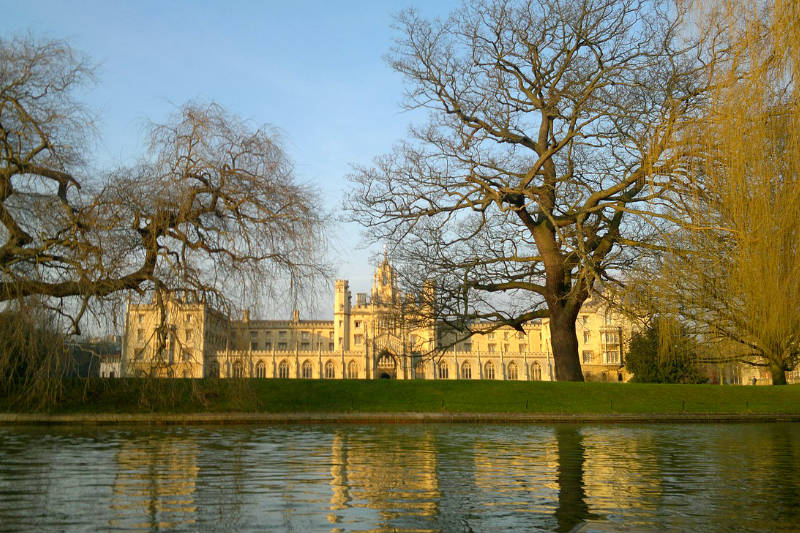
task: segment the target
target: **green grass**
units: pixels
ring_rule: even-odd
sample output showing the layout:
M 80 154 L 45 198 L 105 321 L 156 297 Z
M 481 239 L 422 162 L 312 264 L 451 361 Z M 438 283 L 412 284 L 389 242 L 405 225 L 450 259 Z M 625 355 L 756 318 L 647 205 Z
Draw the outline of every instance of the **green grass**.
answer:
M 54 413 L 132 413 L 155 412 L 165 413 L 230 412 L 306 413 L 365 412 L 437 412 L 587 414 L 660 414 L 683 413 L 744 414 L 751 413 L 800 414 L 800 386 L 764 387 L 742 386 L 543 382 L 461 381 L 255 380 L 149 380 L 129 379 L 115 380 L 73 380 L 64 381 L 64 395 L 61 402 L 47 411 Z M 0 411 L 11 412 L 26 411 L 6 398 L 0 398 Z

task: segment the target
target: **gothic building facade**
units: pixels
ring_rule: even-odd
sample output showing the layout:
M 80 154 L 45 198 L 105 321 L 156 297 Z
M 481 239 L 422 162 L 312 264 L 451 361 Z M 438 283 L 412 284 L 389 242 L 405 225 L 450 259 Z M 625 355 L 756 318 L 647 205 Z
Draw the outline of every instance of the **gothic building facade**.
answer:
M 334 320 L 303 320 L 295 309 L 291 320 L 256 320 L 246 311 L 241 320 L 232 320 L 205 304 L 171 297 L 163 307 L 152 304 L 128 305 L 122 352 L 122 375 L 195 378 L 206 377 L 236 378 L 331 379 L 449 379 L 554 380 L 555 374 L 547 319 L 526 324 L 522 331 L 489 323 L 477 324 L 480 333 L 459 341 L 450 330 L 424 317 L 431 315 L 425 307 L 433 303 L 433 286 L 426 286 L 421 295 L 404 295 L 398 290 L 396 273 L 385 256 L 376 269 L 370 294 L 358 293 L 353 303 L 348 280 L 335 281 Z M 629 377 L 623 366 L 623 351 L 631 332 L 627 321 L 602 305 L 590 301 L 583 307 L 576 324 L 583 373 L 587 380 L 622 381 Z

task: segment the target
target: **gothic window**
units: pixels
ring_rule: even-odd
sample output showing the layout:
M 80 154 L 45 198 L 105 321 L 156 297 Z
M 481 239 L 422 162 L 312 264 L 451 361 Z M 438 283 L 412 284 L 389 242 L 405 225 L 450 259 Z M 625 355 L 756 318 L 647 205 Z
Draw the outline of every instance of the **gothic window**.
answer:
M 517 363 L 512 362 L 508 364 L 507 369 L 507 375 L 509 380 L 517 380 L 518 378 L 518 368 L 516 364 Z
M 232 367 L 232 377 L 235 378 L 243 378 L 244 376 L 244 371 L 242 363 L 239 361 L 235 361 Z
M 583 350 L 582 355 L 583 363 L 586 364 L 590 364 L 592 360 L 592 356 L 593 354 L 592 350 Z
M 208 377 L 214 378 L 218 378 L 220 369 L 219 368 L 219 363 L 216 361 L 212 361 L 209 365 L 208 373 Z
M 519 344 L 518 348 L 518 352 L 520 353 L 524 353 L 527 351 L 527 347 L 526 344 Z
M 355 361 L 351 361 L 348 363 L 347 370 L 347 377 L 350 379 L 357 379 L 358 377 L 358 367 Z
M 472 379 L 471 370 L 470 362 L 466 361 L 462 364 L 461 369 L 461 378 L 464 379 Z
M 282 360 L 279 365 L 279 378 L 284 379 L 288 379 L 289 377 L 289 366 L 287 361 L 286 360 Z
M 329 360 L 325 363 L 324 370 L 324 375 L 325 379 L 334 379 L 335 377 L 335 367 L 333 362 Z
M 416 365 L 416 379 L 425 379 L 425 363 L 421 361 Z
M 302 367 L 302 378 L 307 379 L 311 379 L 313 374 L 313 372 L 312 365 L 310 361 L 307 360 L 303 362 Z
M 251 342 L 251 350 L 257 350 L 258 348 L 258 342 Z
M 484 375 L 485 379 L 489 379 L 491 380 L 495 379 L 495 369 L 493 363 L 490 361 L 485 364 L 484 371 Z
M 584 331 L 583 334 L 584 340 L 584 344 L 588 344 L 590 340 L 590 331 Z
M 492 343 L 493 344 L 488 344 L 488 352 L 490 353 L 494 353 L 496 350 L 496 345 Z
M 266 367 L 263 361 L 259 361 L 256 366 L 256 377 L 259 378 L 266 378 Z
M 440 362 L 437 364 L 438 374 L 438 378 L 441 379 L 448 379 L 449 377 L 449 370 L 448 366 L 446 362 Z
M 533 380 L 540 381 L 542 378 L 541 365 L 537 362 L 533 362 L 531 365 L 531 376 Z
M 310 343 L 308 342 L 304 342 L 302 343 L 301 344 L 301 350 L 306 351 L 310 350 Z

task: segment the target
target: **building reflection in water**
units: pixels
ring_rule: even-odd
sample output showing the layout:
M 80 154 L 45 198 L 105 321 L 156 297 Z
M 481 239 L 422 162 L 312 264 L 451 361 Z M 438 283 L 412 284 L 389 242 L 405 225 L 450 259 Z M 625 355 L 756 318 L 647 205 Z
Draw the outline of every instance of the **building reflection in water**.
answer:
M 579 426 L 532 428 L 521 442 L 517 430 L 506 435 L 494 426 L 490 436 L 483 436 L 470 427 L 463 433 L 464 439 L 442 441 L 437 428 L 422 431 L 407 429 L 400 436 L 395 426 L 370 432 L 336 431 L 331 444 L 331 490 L 328 519 L 334 532 L 346 530 L 356 519 L 355 509 L 377 511 L 373 531 L 473 531 L 522 526 L 531 530 L 569 531 L 582 522 L 597 517 L 589 511 L 584 480 L 586 454 Z M 460 432 L 448 429 L 447 434 Z
M 426 531 L 433 530 L 433 521 L 438 513 L 437 507 L 441 495 L 438 485 L 435 439 L 430 431 L 426 430 L 419 434 L 405 435 L 400 438 L 390 426 L 368 433 L 337 431 L 333 436 L 331 447 L 331 493 L 328 518 L 334 532 L 342 529 L 336 525 L 348 520 L 345 510 L 356 507 L 374 510 L 378 513 L 377 530 L 403 530 Z
M 186 435 L 176 436 L 159 435 L 154 437 L 123 440 L 116 457 L 117 469 L 113 483 L 111 507 L 114 516 L 108 521 L 111 528 L 155 530 L 174 529 L 193 523 L 197 509 L 195 492 L 198 473 L 197 459 L 198 448 L 195 442 Z
M 800 427 L 792 424 L 688 425 L 509 425 L 400 425 L 186 428 L 105 431 L 89 436 L 62 431 L 0 431 L 0 529 L 7 531 L 123 530 L 128 531 L 436 531 L 568 531 L 585 522 L 590 531 L 763 531 L 790 530 L 800 519 Z

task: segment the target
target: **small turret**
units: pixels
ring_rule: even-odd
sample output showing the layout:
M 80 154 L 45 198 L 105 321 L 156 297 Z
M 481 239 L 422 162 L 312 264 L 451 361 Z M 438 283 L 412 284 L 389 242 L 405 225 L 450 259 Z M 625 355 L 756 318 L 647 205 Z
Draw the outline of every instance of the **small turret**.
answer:
M 349 350 L 350 317 L 351 307 L 349 284 L 347 280 L 335 280 L 335 287 L 334 314 L 334 327 L 335 349 L 338 350 Z
M 378 266 L 374 275 L 371 299 L 373 303 L 382 304 L 396 304 L 400 302 L 399 291 L 397 288 L 396 274 L 388 259 L 388 251 L 385 250 L 383 259 Z

